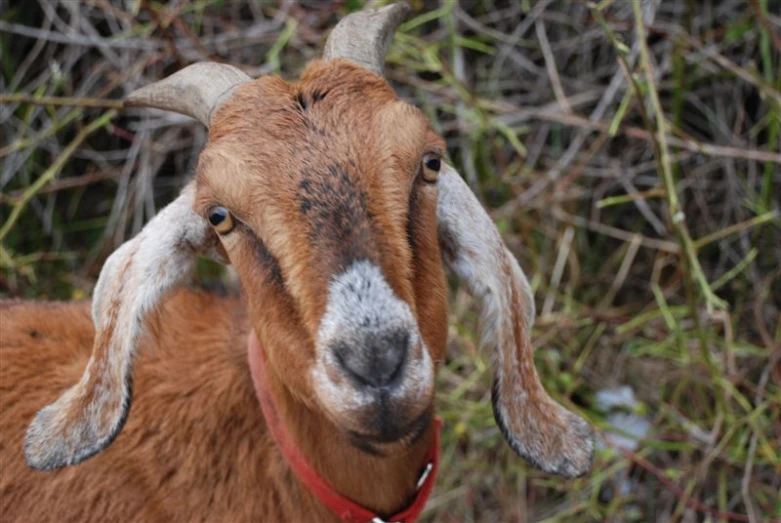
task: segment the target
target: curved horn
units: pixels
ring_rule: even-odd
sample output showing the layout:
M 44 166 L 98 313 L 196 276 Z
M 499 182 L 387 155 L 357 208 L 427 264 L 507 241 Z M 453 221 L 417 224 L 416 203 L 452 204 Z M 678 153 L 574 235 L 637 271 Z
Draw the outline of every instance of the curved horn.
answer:
M 379 9 L 368 9 L 349 15 L 340 21 L 332 31 L 326 42 L 323 58 L 327 60 L 339 58 L 349 60 L 382 76 L 386 56 L 395 31 L 398 26 L 411 12 L 411 8 L 405 3 L 395 3 Z
M 213 113 L 238 85 L 251 80 L 247 74 L 234 66 L 213 62 L 199 62 L 191 65 L 164 79 L 132 92 L 125 100 L 125 107 L 151 107 L 175 112 L 193 117 L 208 127 Z

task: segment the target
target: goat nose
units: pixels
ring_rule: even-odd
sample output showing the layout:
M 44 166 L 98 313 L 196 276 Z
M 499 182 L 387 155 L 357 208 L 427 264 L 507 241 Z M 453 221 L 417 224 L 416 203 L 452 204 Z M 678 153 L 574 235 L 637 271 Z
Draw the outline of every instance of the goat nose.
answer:
M 409 347 L 410 333 L 405 329 L 400 329 L 377 334 L 373 333 L 367 334 L 362 342 L 353 344 L 343 342 L 338 344 L 334 349 L 336 359 L 349 376 L 362 386 L 376 388 L 391 386 L 400 377 Z

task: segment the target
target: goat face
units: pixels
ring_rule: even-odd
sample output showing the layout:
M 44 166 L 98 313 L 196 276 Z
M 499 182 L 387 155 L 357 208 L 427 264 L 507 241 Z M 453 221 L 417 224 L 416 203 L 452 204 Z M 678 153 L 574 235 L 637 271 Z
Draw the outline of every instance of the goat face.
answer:
M 447 329 L 446 292 L 436 228 L 437 172 L 444 146 L 417 108 L 400 101 L 381 77 L 346 61 L 312 63 L 296 85 L 268 76 L 241 85 L 211 118 L 209 143 L 202 153 L 197 172 L 196 212 L 212 222 L 229 259 L 237 270 L 250 303 L 252 323 L 268 353 L 269 362 L 291 392 L 302 399 L 315 398 L 328 418 L 355 437 L 381 444 L 412 436 L 425 428 L 433 398 L 434 362 L 442 358 Z
M 435 365 L 442 359 L 447 331 L 443 262 L 482 302 L 482 342 L 494 349 L 493 411 L 500 430 L 513 450 L 545 471 L 574 477 L 588 470 L 593 449 L 589 424 L 554 401 L 543 388 L 535 370 L 530 334 L 534 316 L 533 296 L 524 274 L 481 204 L 456 172 L 442 161 L 443 147 L 418 110 L 399 101 L 380 73 L 393 31 L 408 9 L 397 4 L 350 15 L 338 24 L 326 43 L 325 61 L 311 64 L 296 85 L 272 77 L 253 80 L 232 65 L 197 63 L 128 97 L 128 105 L 152 106 L 192 115 L 210 128 L 209 142 L 200 158 L 196 181 L 106 261 L 93 295 L 93 317 L 97 332 L 92 357 L 80 381 L 34 417 L 25 440 L 25 455 L 31 467 L 49 469 L 77 463 L 105 448 L 120 431 L 128 413 L 133 358 L 145 317 L 167 290 L 185 277 L 198 252 L 235 265 L 248 298 L 250 316 L 275 375 L 291 393 L 354 437 L 356 445 L 381 445 L 386 453 L 402 447 L 424 429 L 431 414 Z

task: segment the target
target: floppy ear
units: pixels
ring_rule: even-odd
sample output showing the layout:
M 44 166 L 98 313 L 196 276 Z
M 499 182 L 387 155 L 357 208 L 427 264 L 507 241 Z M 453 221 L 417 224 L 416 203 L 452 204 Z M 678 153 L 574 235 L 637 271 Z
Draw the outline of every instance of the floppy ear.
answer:
M 125 243 L 109 257 L 101 272 L 93 297 L 92 314 L 96 332 L 92 355 L 79 382 L 65 392 L 54 402 L 38 412 L 28 429 L 24 444 L 24 454 L 29 465 L 35 469 L 49 470 L 79 463 L 106 448 L 123 428 L 131 403 L 132 365 L 147 314 L 159 303 L 164 293 L 187 276 L 194 264 L 198 253 L 206 254 L 216 259 L 222 259 L 216 236 L 205 220 L 193 211 L 195 190 L 194 183 L 190 183 L 175 200 L 154 217 L 135 238 Z
M 483 344 L 495 346 L 494 368 L 495 372 L 492 399 L 495 419 L 508 444 L 521 456 L 543 471 L 570 477 L 582 475 L 590 469 L 593 450 L 593 434 L 587 422 L 564 408 L 549 396 L 540 383 L 534 362 L 530 334 L 534 318 L 534 302 L 529 284 L 517 262 L 508 250 L 494 224 L 477 199 L 456 171 L 444 164 L 438 182 L 438 234 L 445 264 L 468 286 L 471 293 L 482 301 L 481 326 Z

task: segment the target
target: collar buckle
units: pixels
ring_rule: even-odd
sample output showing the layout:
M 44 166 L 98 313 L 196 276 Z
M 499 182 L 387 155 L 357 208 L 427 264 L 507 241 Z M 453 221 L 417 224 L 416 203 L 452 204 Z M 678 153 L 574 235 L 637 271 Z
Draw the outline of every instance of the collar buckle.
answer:
M 424 485 L 430 474 L 433 469 L 433 461 L 429 461 L 426 465 L 417 482 L 416 486 L 416 490 L 420 490 L 423 485 Z M 380 522 L 375 522 L 378 523 Z
M 416 491 L 419 491 L 425 483 L 433 469 L 433 461 L 429 461 L 424 468 L 416 484 Z M 400 523 L 402 522 L 385 521 L 379 517 L 375 517 L 368 523 Z

